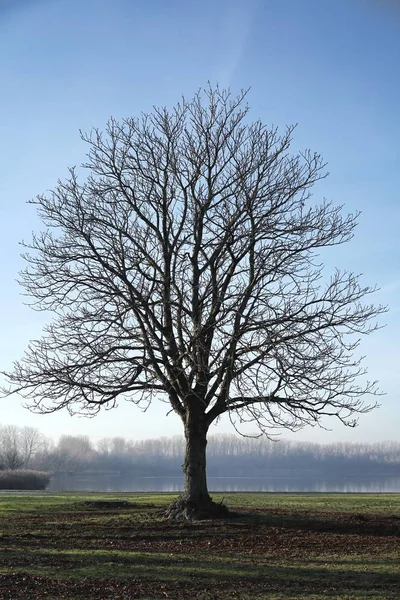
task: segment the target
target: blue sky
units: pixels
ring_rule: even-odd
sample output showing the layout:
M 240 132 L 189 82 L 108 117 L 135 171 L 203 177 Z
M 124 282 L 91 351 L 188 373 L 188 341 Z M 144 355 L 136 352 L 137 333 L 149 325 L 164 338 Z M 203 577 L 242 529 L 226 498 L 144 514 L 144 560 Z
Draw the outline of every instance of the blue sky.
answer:
M 394 0 L 206 0 L 201 3 L 187 0 L 0 0 L 0 116 L 2 143 L 0 150 L 0 275 L 3 289 L 0 295 L 0 368 L 8 368 L 13 360 L 20 357 L 29 340 L 39 336 L 45 318 L 25 307 L 15 280 L 22 265 L 18 243 L 41 226 L 27 200 L 54 186 L 57 178 L 66 176 L 67 167 L 82 162 L 85 150 L 77 131 L 103 126 L 109 116 L 122 117 L 150 110 L 153 105 L 173 105 L 182 94 L 190 96 L 208 81 L 236 90 L 252 87 L 248 97 L 252 117 L 277 126 L 298 123 L 292 150 L 310 148 L 324 154 L 331 175 L 315 189 L 315 201 L 326 197 L 350 211 L 363 211 L 354 241 L 323 256 L 329 269 L 336 266 L 364 274 L 361 281 L 381 287 L 375 301 L 388 304 L 391 310 L 383 319 L 387 326 L 364 342 L 362 348 L 372 379 L 378 378 L 385 393 L 380 409 L 361 418 L 358 430 L 349 430 L 334 422 L 327 423 L 333 431 L 305 430 L 295 437 L 317 441 L 398 439 L 400 419 L 400 243 L 398 234 L 400 207 L 398 187 L 400 123 L 400 3 Z M 145 414 L 126 402 L 117 409 L 88 420 L 61 414 L 37 417 L 21 407 L 18 397 L 0 400 L 0 422 L 36 426 L 49 435 L 88 433 L 95 438 L 117 435 L 140 438 L 179 433 L 182 425 L 174 414 L 166 418 L 167 405 L 155 405 Z M 222 421 L 213 432 L 230 431 L 229 423 Z

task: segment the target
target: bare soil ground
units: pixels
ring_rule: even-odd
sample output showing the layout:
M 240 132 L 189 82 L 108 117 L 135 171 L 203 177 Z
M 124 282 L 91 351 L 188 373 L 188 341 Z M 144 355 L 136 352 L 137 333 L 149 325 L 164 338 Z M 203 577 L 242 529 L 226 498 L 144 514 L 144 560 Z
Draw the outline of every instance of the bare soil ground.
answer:
M 282 599 L 309 598 L 395 600 L 400 598 L 400 516 L 392 511 L 362 512 L 344 510 L 298 509 L 278 505 L 260 508 L 234 506 L 236 517 L 227 520 L 190 523 L 171 522 L 162 518 L 163 508 L 153 503 L 126 501 L 112 505 L 80 500 L 48 506 L 40 503 L 40 497 L 32 497 L 33 505 L 13 511 L 11 499 L 7 498 L 8 510 L 2 512 L 0 498 L 0 599 L 61 599 L 193 599 L 197 600 L 232 599 Z

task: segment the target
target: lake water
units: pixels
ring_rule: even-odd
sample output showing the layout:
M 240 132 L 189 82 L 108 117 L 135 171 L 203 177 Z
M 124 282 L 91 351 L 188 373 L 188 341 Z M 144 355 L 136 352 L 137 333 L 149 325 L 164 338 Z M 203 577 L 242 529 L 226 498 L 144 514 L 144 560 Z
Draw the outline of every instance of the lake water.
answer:
M 346 479 L 289 477 L 208 477 L 208 486 L 210 491 L 231 492 L 256 491 L 265 492 L 332 492 L 357 493 L 400 492 L 400 477 L 386 476 L 378 477 L 374 475 Z M 83 491 L 106 492 L 180 492 L 183 488 L 183 480 L 182 476 L 154 477 L 140 477 L 117 475 L 56 474 L 52 476 L 48 491 Z

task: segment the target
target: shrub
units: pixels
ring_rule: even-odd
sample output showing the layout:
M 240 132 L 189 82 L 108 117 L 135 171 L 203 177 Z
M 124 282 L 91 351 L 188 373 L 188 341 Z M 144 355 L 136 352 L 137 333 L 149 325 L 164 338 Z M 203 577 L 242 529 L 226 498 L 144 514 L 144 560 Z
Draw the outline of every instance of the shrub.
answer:
M 8 470 L 0 471 L 0 489 L 15 490 L 44 490 L 50 481 L 50 474 L 46 472 L 22 469 L 16 470 Z

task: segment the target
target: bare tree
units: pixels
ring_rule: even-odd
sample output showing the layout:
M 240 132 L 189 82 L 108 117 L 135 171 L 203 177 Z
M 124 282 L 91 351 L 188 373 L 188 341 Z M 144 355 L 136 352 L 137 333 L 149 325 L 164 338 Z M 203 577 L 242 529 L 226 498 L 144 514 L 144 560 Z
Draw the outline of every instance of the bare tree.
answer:
M 42 435 L 37 429 L 30 427 L 19 427 L 12 425 L 7 425 L 0 428 L 0 462 L 3 468 L 10 469 L 16 469 L 28 466 L 31 460 L 43 448 L 44 439 Z
M 105 133 L 95 130 L 81 137 L 88 145 L 87 163 L 56 186 L 55 190 L 32 201 L 47 229 L 25 244 L 27 267 L 20 279 L 35 308 L 55 314 L 40 340 L 31 343 L 23 359 L 7 375 L 12 391 L 25 395 L 32 410 L 46 413 L 66 408 L 72 413 L 94 414 L 103 407 L 112 408 L 121 396 L 144 408 L 156 397 L 169 403 L 182 420 L 187 445 L 184 463 L 185 490 L 169 514 L 191 518 L 215 511 L 206 486 L 206 436 L 211 423 L 227 412 L 236 426 L 251 420 L 266 434 L 276 427 L 297 429 L 330 415 L 353 427 L 356 415 L 372 409 L 362 401 L 363 394 L 377 394 L 376 384 L 366 381 L 358 353 L 359 337 L 376 329 L 375 318 L 385 309 L 364 302 L 374 288 L 362 287 L 356 275 L 337 270 L 328 279 L 318 259 L 318 250 L 345 243 L 352 238 L 358 214 L 342 215 L 342 208 L 325 201 L 315 206 L 310 200 L 312 186 L 327 175 L 321 156 L 310 151 L 290 155 L 293 126 L 281 133 L 258 122 L 249 122 L 244 92 L 233 98 L 228 91 L 210 88 L 188 101 L 184 99 L 170 111 L 162 107 L 137 119 L 109 120 Z
M 96 453 L 88 436 L 86 435 L 62 435 L 58 441 L 55 453 L 56 457 L 56 461 L 55 463 L 58 469 L 76 471 L 85 467 L 92 461 Z

